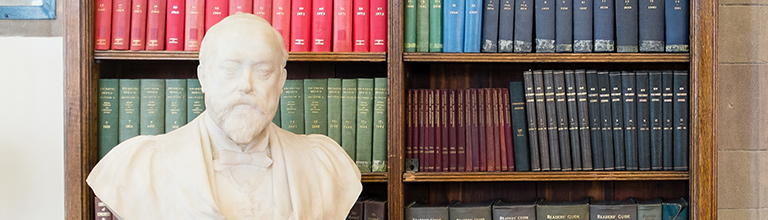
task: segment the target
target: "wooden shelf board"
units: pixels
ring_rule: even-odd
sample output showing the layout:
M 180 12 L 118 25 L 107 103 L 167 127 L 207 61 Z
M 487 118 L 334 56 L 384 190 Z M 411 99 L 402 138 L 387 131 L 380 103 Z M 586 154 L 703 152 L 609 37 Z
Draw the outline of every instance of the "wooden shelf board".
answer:
M 93 53 L 96 60 L 198 60 L 198 51 L 147 51 L 103 50 L 98 50 Z M 386 62 L 386 53 L 382 52 L 374 53 L 342 52 L 326 52 L 322 53 L 318 52 L 289 52 L 289 61 L 325 61 L 348 62 Z
M 365 183 L 380 183 L 387 182 L 388 177 L 386 172 L 378 173 L 380 172 L 374 173 L 370 172 L 372 173 L 362 173 L 362 176 L 361 181 Z
M 672 62 L 681 63 L 690 61 L 690 55 L 687 53 L 403 53 L 403 60 L 407 62 L 494 62 L 517 63 L 626 63 L 636 63 L 640 62 L 655 63 L 668 63 Z
M 416 173 L 407 172 L 403 174 L 403 178 L 404 182 L 478 182 L 501 181 L 620 181 L 669 180 L 689 180 L 690 176 L 688 171 L 556 171 L 552 172 L 438 172 Z

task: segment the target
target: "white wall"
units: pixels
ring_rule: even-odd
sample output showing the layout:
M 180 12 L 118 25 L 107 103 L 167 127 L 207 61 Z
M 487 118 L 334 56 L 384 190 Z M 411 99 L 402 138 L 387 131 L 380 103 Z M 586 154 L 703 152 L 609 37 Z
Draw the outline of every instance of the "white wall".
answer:
M 62 37 L 0 37 L 0 219 L 64 219 L 64 79 Z

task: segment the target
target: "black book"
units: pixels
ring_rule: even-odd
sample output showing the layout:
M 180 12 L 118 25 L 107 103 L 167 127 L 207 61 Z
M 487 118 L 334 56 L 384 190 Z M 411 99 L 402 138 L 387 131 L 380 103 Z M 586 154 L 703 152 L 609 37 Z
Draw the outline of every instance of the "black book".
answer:
M 602 142 L 602 125 L 600 107 L 600 101 L 599 94 L 600 88 L 598 84 L 598 75 L 596 70 L 586 70 L 586 79 L 588 103 L 589 121 L 590 131 L 589 136 L 591 141 L 589 142 L 592 153 L 592 162 L 593 170 L 600 171 L 605 170 L 604 159 L 604 152 Z
M 662 220 L 662 201 L 659 197 L 657 199 L 638 201 L 637 208 L 637 220 Z
M 523 76 L 525 88 L 525 93 L 526 111 L 527 117 L 526 117 L 528 128 L 528 144 L 530 156 L 530 167 L 532 171 L 541 171 L 540 157 L 539 154 L 540 153 L 539 149 L 537 117 L 541 117 L 541 115 L 537 115 L 536 108 L 536 99 L 534 89 L 533 76 L 533 72 L 530 70 L 524 72 Z M 516 148 L 519 145 L 515 145 Z
M 650 142 L 651 164 L 651 170 L 662 170 L 663 166 L 662 141 L 663 134 L 662 129 L 663 129 L 662 110 L 662 77 L 660 71 L 650 71 L 649 74 L 650 99 L 649 103 L 650 131 Z
M 387 220 L 387 203 L 385 199 L 377 198 L 373 198 L 365 201 L 364 205 L 363 214 L 363 220 Z
M 674 71 L 674 76 L 673 89 L 674 93 L 673 108 L 673 141 L 674 139 L 673 148 L 673 162 L 674 170 L 688 170 L 688 96 L 689 84 L 688 71 Z
M 582 200 L 584 201 L 562 202 L 557 202 L 539 201 L 537 205 L 536 210 L 537 219 L 544 219 L 542 220 L 551 219 L 588 219 L 590 214 L 589 200 Z
M 536 50 L 537 53 L 548 53 L 555 52 L 555 5 L 554 1 L 550 0 L 535 0 L 535 28 Z
M 662 162 L 663 170 L 673 170 L 673 127 L 673 105 L 674 93 L 673 89 L 674 77 L 672 70 L 666 70 L 662 72 Z
M 419 204 L 414 201 L 405 207 L 405 220 L 417 220 L 421 219 L 440 220 L 449 220 L 449 205 L 433 205 Z
M 636 81 L 635 72 L 627 71 L 623 71 L 621 75 L 622 83 L 622 94 L 624 102 L 623 104 L 624 126 L 624 144 L 626 170 L 632 170 L 630 171 L 638 170 L 638 157 L 637 134 L 637 114 L 636 91 Z
M 592 52 L 593 44 L 592 45 L 593 39 L 593 4 L 591 0 L 578 0 L 574 1 L 573 12 L 573 51 L 579 53 Z
M 582 166 L 582 170 L 593 170 L 593 159 L 591 147 L 590 130 L 589 106 L 586 77 L 586 71 L 582 69 L 579 70 L 575 70 L 576 99 L 578 112 L 578 130 L 579 136 Z
M 579 130 L 581 124 L 579 118 L 578 113 L 575 77 L 575 74 L 573 70 L 565 70 L 564 73 L 565 79 L 567 111 L 568 132 L 570 139 L 570 145 L 571 159 L 573 170 L 583 170 L 582 163 L 582 159 L 581 140 Z
M 635 199 L 628 199 L 630 200 L 614 201 L 610 201 L 592 202 L 589 207 L 590 219 L 623 220 L 637 220 L 637 205 Z
M 346 219 L 349 220 L 361 220 L 363 219 L 364 211 L 364 200 L 366 199 L 361 197 L 357 200 L 351 209 Z
M 570 143 L 569 127 L 567 110 L 566 96 L 565 79 L 563 70 L 554 70 L 553 72 L 555 91 L 555 105 L 557 121 L 557 128 L 559 140 L 559 146 L 561 166 L 561 170 L 566 171 L 573 170 Z
M 515 167 L 515 171 L 531 171 L 531 166 L 528 139 L 528 131 L 526 128 L 527 119 L 526 121 L 526 108 L 525 89 L 523 82 L 517 81 L 510 82 L 509 91 L 511 107 L 510 118 L 511 116 L 511 128 L 513 137 L 513 151 Z
M 615 1 L 616 25 L 616 51 L 619 52 L 634 53 L 638 52 L 638 12 L 637 7 L 638 5 L 637 0 L 619 0 Z
M 542 70 L 534 70 L 533 72 L 534 90 L 536 102 L 536 109 L 537 131 L 539 143 L 538 147 L 540 152 L 539 156 L 540 160 L 541 171 L 547 171 L 551 170 L 550 155 L 550 145 L 553 144 L 557 146 L 556 142 L 554 143 L 550 143 L 549 138 L 549 133 L 548 128 L 549 124 L 547 111 L 543 72 Z M 549 75 L 551 76 L 551 70 Z M 558 159 L 557 163 L 559 163 Z
M 614 71 L 609 72 L 611 89 L 610 90 L 611 108 L 611 112 L 613 132 L 614 162 L 616 170 L 626 170 L 626 162 L 625 158 L 626 156 L 623 127 L 624 128 L 623 100 L 622 91 L 622 72 Z
M 651 122 L 650 115 L 649 98 L 650 94 L 649 79 L 648 71 L 636 71 L 637 111 L 637 150 L 638 154 L 637 154 L 639 170 L 646 171 L 651 169 L 651 161 L 650 128 Z
M 547 135 L 549 143 L 549 155 L 550 169 L 554 171 L 560 171 L 561 167 L 560 148 L 558 128 L 558 123 L 556 109 L 556 103 L 554 79 L 555 78 L 552 70 L 543 70 L 544 88 L 544 95 L 546 107 Z
M 509 203 L 498 200 L 493 204 L 492 211 L 492 215 L 494 220 L 502 219 L 517 220 L 532 220 L 536 219 L 536 203 L 535 201 L 520 203 Z
M 638 10 L 639 18 L 639 52 L 665 52 L 664 18 L 664 0 L 639 0 L 639 6 Z
M 514 52 L 514 36 L 515 0 L 501 0 L 500 5 L 499 17 L 498 38 L 498 52 L 505 52 L 507 53 Z
M 482 37 L 481 52 L 488 53 L 488 52 L 493 53 L 498 52 L 498 44 L 499 22 L 499 0 L 483 0 L 482 27 Z
M 605 71 L 599 71 L 597 74 L 599 89 L 599 106 L 600 108 L 602 145 L 604 162 L 604 170 L 615 170 L 616 168 L 613 137 L 613 129 L 612 106 L 610 94 L 612 88 L 611 87 L 609 72 Z
M 614 0 L 593 0 L 594 14 L 594 22 L 593 26 L 594 48 L 594 52 L 614 52 L 615 47 L 614 28 Z
M 492 208 L 493 202 L 477 203 L 466 203 L 454 202 L 449 209 L 449 213 L 450 219 L 481 219 L 492 220 Z
M 557 11 L 556 9 L 555 22 L 556 27 L 555 38 L 555 52 L 573 52 L 573 0 L 557 0 L 556 5 Z
M 527 53 L 532 52 L 533 28 L 533 20 L 534 8 L 533 6 L 534 0 L 515 0 L 514 27 L 514 52 L 523 53 Z

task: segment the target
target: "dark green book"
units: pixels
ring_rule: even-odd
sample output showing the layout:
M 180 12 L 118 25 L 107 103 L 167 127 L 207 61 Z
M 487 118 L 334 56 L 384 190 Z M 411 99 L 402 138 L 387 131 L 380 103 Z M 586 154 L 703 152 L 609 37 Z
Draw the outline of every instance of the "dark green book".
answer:
M 443 33 L 442 26 L 443 21 L 442 4 L 443 4 L 442 0 L 429 0 L 429 47 L 429 52 L 443 52 L 442 33 Z
M 165 117 L 165 131 L 166 133 L 176 129 L 186 124 L 187 122 L 187 94 L 186 90 L 187 86 L 187 79 L 166 79 Z
M 416 52 L 416 35 L 417 31 L 416 24 L 416 16 L 417 12 L 416 7 L 416 0 L 405 0 L 404 3 L 405 4 L 404 8 L 404 52 Z
M 662 200 L 658 198 L 652 200 L 638 201 L 637 210 L 637 220 L 662 220 Z
M 280 108 L 281 114 L 281 124 L 283 129 L 298 134 L 302 134 L 305 132 L 304 113 L 304 91 L 303 80 L 286 80 L 283 89 L 283 93 L 281 96 Z
M 429 12 L 430 0 L 417 0 L 416 7 L 417 5 L 416 14 L 416 52 L 429 52 L 429 36 L 430 26 L 429 28 L 430 21 Z
M 493 219 L 492 212 L 492 208 L 493 202 L 477 203 L 464 203 L 454 202 L 449 208 L 449 213 L 450 219 L 459 220 L 463 219 L 482 220 L 489 220 Z
M 356 148 L 356 163 L 361 172 L 371 172 L 372 149 L 373 125 L 373 99 L 374 79 L 366 78 L 359 78 L 357 84 L 357 125 Z
M 141 79 L 141 94 L 140 101 L 141 105 L 140 118 L 140 135 L 153 135 L 162 134 L 165 130 L 164 126 L 165 114 L 165 79 Z
M 497 200 L 493 205 L 492 210 L 492 215 L 494 220 L 532 220 L 536 219 L 536 203 L 535 201 L 520 203 L 508 203 L 501 200 Z
M 354 161 L 356 157 L 356 138 L 357 129 L 356 125 L 357 121 L 356 117 L 357 115 L 357 79 L 342 79 L 342 90 L 341 101 L 342 105 L 341 124 L 342 129 L 341 132 L 341 146 Z
M 202 92 L 199 80 L 197 79 L 187 79 L 187 122 L 191 122 L 193 120 L 205 110 L 204 95 Z
M 137 79 L 119 79 L 120 88 L 119 103 L 120 101 L 119 112 L 119 142 L 121 142 L 139 135 L 140 121 L 139 115 L 140 95 L 139 88 L 140 90 L 140 81 Z
M 617 201 L 612 201 L 592 202 L 589 206 L 589 211 L 590 219 L 599 220 L 620 220 L 637 220 L 637 205 L 634 199 L 627 200 Z
M 118 144 L 119 116 L 118 110 L 119 100 L 118 90 L 119 88 L 119 83 L 118 79 L 99 79 L 98 111 L 99 125 L 99 133 L 98 137 L 99 141 L 99 158 L 101 158 L 111 149 Z
M 327 135 L 328 120 L 327 113 L 328 108 L 327 91 L 327 79 L 304 79 L 304 83 L 303 87 L 304 91 L 304 112 L 305 134 L 320 134 Z
M 669 201 L 662 203 L 662 220 L 689 220 L 689 215 L 688 202 L 684 198 L 678 199 L 680 200 Z
M 374 78 L 374 93 L 373 132 L 372 161 L 371 167 L 373 172 L 387 172 L 387 83 L 388 85 L 387 78 Z
M 513 151 L 515 171 L 531 171 L 531 166 L 528 139 L 528 129 L 525 127 L 528 122 L 526 118 L 526 108 L 525 89 L 522 81 L 515 81 L 510 82 L 509 91 L 509 100 L 511 103 L 511 133 L 513 140 Z
M 328 117 L 328 136 L 338 143 L 341 144 L 341 126 L 342 104 L 341 100 L 342 94 L 342 80 L 337 78 L 329 78 L 327 90 L 328 94 Z
M 536 209 L 536 215 L 538 220 L 565 219 L 589 219 L 590 211 L 589 200 L 566 202 L 550 202 L 542 200 L 538 202 Z
M 422 220 L 426 219 L 433 220 L 445 220 L 452 219 L 449 216 L 449 205 L 433 205 L 419 204 L 414 201 L 409 204 L 405 207 L 405 220 Z

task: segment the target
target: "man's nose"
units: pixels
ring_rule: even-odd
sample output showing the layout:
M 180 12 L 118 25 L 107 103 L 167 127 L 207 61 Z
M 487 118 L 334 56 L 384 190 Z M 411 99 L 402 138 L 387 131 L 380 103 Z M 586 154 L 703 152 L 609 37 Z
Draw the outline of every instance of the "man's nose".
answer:
M 253 82 L 250 80 L 253 80 L 252 73 L 251 75 L 251 71 L 249 68 L 245 68 L 245 70 L 243 71 L 239 80 L 237 90 L 243 93 L 251 93 L 253 90 Z

